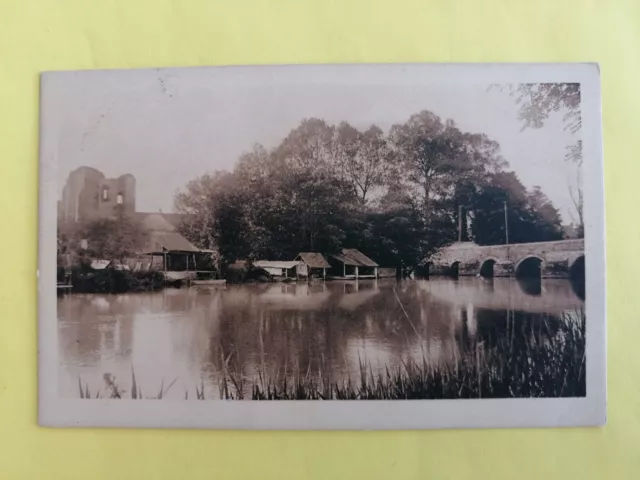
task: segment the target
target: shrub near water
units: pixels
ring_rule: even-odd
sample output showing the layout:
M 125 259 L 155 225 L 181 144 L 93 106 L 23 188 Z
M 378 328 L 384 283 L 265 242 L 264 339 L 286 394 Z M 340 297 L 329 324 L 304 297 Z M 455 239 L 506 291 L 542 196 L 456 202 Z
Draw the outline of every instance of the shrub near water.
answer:
M 135 272 L 108 268 L 106 269 L 87 272 L 78 270 L 73 272 L 72 280 L 74 292 L 82 293 L 117 293 L 158 290 L 163 287 L 164 279 L 162 273 L 157 271 Z

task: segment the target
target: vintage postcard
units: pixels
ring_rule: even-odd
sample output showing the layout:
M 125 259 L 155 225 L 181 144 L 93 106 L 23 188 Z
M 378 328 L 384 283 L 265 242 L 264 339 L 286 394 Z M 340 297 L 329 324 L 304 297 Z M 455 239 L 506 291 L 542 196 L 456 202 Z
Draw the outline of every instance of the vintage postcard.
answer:
M 599 66 L 592 64 L 448 64 L 223 67 L 44 73 L 41 82 L 39 298 L 39 418 L 42 426 L 158 427 L 236 429 L 399 429 L 602 425 L 606 418 L 605 277 L 604 209 Z

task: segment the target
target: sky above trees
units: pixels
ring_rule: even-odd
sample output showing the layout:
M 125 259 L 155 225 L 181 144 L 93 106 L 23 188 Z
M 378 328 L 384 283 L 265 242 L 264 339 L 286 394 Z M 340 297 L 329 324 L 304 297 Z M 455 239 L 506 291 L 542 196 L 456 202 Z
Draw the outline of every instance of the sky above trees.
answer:
M 320 84 L 282 83 L 269 72 L 263 70 L 264 80 L 242 88 L 235 82 L 221 82 L 197 69 L 160 73 L 156 70 L 130 72 L 113 75 L 66 76 L 53 86 L 57 104 L 58 152 L 58 182 L 60 193 L 69 172 L 82 165 L 93 166 L 111 177 L 131 172 L 137 179 L 137 211 L 173 211 L 174 194 L 202 174 L 216 170 L 232 170 L 240 157 L 258 143 L 269 149 L 277 147 L 304 118 L 319 118 L 334 126 L 344 122 L 364 132 L 374 124 L 381 130 L 369 132 L 372 137 L 389 134 L 392 126 L 406 123 L 411 116 L 423 110 L 431 111 L 445 121 L 451 118 L 462 131 L 485 135 L 499 145 L 501 155 L 528 190 L 538 185 L 560 211 L 564 223 L 572 222 L 571 214 L 575 209 L 567 186 L 576 180 L 575 166 L 565 160 L 566 147 L 576 143 L 576 134 L 564 129 L 563 113 L 551 113 L 540 128 L 522 129 L 522 122 L 518 120 L 519 106 L 506 92 L 490 90 L 483 84 L 451 85 L 425 82 L 400 88 L 381 85 Z M 365 198 L 370 190 L 366 181 L 358 189 Z

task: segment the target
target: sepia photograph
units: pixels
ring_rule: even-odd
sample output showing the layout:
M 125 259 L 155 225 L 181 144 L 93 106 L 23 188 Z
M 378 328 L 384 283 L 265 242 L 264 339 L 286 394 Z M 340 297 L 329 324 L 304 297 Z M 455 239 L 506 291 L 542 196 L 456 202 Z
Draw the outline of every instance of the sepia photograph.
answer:
M 288 429 L 367 429 L 593 425 L 604 423 L 606 405 L 604 223 L 599 76 L 597 65 L 382 65 L 219 67 L 46 73 L 41 78 L 39 320 L 40 423 L 49 426 L 99 426 Z

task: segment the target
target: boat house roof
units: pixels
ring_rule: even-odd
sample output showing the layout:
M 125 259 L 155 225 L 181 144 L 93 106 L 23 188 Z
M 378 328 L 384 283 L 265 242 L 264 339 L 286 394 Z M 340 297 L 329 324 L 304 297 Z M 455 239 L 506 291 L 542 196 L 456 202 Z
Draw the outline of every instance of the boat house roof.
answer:
M 312 268 L 330 268 L 331 266 L 326 259 L 321 253 L 313 252 L 301 252 L 297 257 L 309 267 Z
M 202 252 L 195 246 L 176 230 L 176 226 L 182 216 L 178 214 L 146 213 L 136 213 L 136 217 L 148 234 L 146 245 L 144 252 L 148 254 L 171 252 L 188 253 Z
M 169 252 L 200 252 L 200 250 L 179 233 L 168 231 L 150 231 L 147 243 L 146 253 Z
M 254 267 L 265 268 L 279 268 L 290 269 L 295 267 L 301 262 L 297 261 L 276 261 L 260 260 L 253 263 Z
M 379 265 L 374 261 L 365 255 L 357 249 L 342 249 L 341 253 L 336 255 L 332 255 L 332 257 L 346 265 L 368 267 L 378 267 Z

